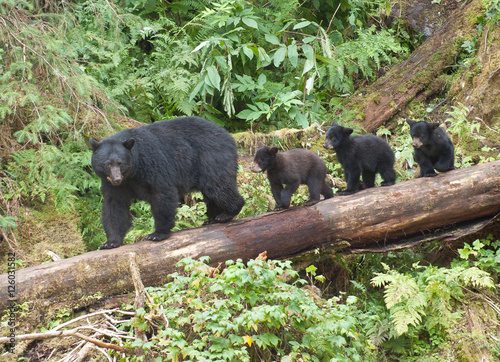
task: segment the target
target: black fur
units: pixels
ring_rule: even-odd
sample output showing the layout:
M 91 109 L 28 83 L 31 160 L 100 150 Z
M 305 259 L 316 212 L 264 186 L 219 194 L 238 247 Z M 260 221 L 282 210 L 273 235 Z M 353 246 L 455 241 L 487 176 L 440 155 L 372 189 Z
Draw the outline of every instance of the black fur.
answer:
M 320 193 L 326 199 L 333 197 L 333 192 L 330 186 L 325 181 L 327 170 L 326 166 L 323 160 L 312 151 L 303 149 L 295 149 L 284 152 L 278 152 L 278 147 L 273 147 L 263 146 L 258 149 L 255 155 L 252 171 L 257 172 L 267 171 L 267 176 L 270 182 L 272 194 L 277 203 L 276 210 L 289 208 L 292 196 L 301 184 L 307 185 L 309 191 L 310 199 L 304 204 L 308 206 L 315 204 L 320 200 Z
M 389 144 L 382 139 L 374 135 L 351 136 L 353 129 L 340 126 L 334 122 L 331 127 L 327 132 L 324 147 L 327 149 L 334 149 L 338 159 L 344 169 L 345 177 L 347 184 L 346 190 L 339 193 L 341 195 L 346 195 L 354 193 L 361 189 L 360 177 L 362 174 L 364 186 L 368 188 L 375 186 L 375 179 L 376 173 L 380 173 L 383 180 L 382 186 L 394 185 L 396 179 L 396 175 L 394 171 L 394 165 L 395 159 L 394 154 Z
M 444 130 L 439 127 L 439 123 L 429 123 L 422 121 L 418 122 L 407 118 L 407 122 L 410 126 L 410 132 L 412 139 L 412 144 L 414 148 L 414 159 L 420 165 L 420 177 L 432 177 L 437 175 L 435 171 L 444 172 L 454 169 L 454 147 L 452 142 Z
M 195 190 L 201 191 L 207 206 L 207 214 L 210 220 L 216 222 L 227 222 L 239 213 L 244 204 L 244 200 L 238 192 L 236 181 L 237 173 L 237 149 L 233 137 L 220 126 L 198 117 L 182 117 L 122 131 L 99 142 L 91 138 L 90 143 L 93 149 L 92 166 L 97 175 L 102 179 L 101 188 L 104 200 L 102 215 L 102 221 L 107 237 L 107 242 L 101 245 L 101 249 L 113 248 L 122 245 L 124 237 L 131 225 L 130 206 L 133 199 L 144 200 L 150 203 L 155 222 L 155 231 L 145 239 L 156 241 L 166 239 L 175 223 L 176 210 L 181 196 Z

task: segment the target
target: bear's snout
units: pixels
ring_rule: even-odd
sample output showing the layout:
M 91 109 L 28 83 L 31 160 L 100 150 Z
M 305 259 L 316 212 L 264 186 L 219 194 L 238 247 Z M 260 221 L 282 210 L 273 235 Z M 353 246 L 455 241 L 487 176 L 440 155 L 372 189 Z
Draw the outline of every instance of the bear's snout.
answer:
M 108 181 L 114 186 L 116 186 L 120 185 L 123 180 L 123 177 L 119 166 L 111 166 L 110 169 L 110 176 L 107 177 Z
M 420 148 L 421 147 L 423 143 L 422 142 L 419 138 L 413 138 L 412 145 L 412 146 L 416 148 Z
M 254 162 L 253 163 L 250 169 L 252 172 L 257 173 L 262 172 L 262 170 L 260 166 L 259 167 L 258 163 Z

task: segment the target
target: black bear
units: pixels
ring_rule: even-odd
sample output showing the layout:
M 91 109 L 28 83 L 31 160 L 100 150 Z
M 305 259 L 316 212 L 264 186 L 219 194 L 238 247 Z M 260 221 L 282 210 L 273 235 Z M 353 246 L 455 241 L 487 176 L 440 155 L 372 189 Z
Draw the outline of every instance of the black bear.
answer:
M 344 169 L 345 178 L 347 182 L 347 189 L 338 193 L 341 195 L 347 195 L 352 194 L 361 189 L 360 176 L 362 175 L 364 186 L 368 188 L 375 186 L 375 179 L 376 173 L 379 173 L 383 179 L 382 186 L 394 185 L 396 179 L 396 175 L 394 169 L 395 156 L 392 150 L 388 143 L 382 139 L 374 135 L 351 136 L 353 129 L 341 126 L 334 122 L 326 134 L 324 148 L 329 149 L 334 149 L 338 159 Z
M 454 169 L 454 147 L 452 142 L 444 130 L 439 127 L 439 123 L 429 123 L 422 121 L 418 122 L 407 118 L 407 122 L 410 126 L 410 132 L 412 139 L 412 144 L 414 148 L 414 159 L 420 165 L 420 177 L 432 177 L 437 175 L 435 171 L 444 172 Z
M 327 199 L 333 197 L 333 192 L 331 188 L 325 180 L 327 172 L 326 166 L 323 160 L 312 151 L 303 149 L 294 149 L 284 152 L 279 152 L 277 147 L 262 146 L 256 152 L 251 170 L 256 173 L 267 171 L 267 176 L 270 183 L 273 196 L 277 204 L 275 210 L 279 210 L 289 208 L 292 196 L 301 184 L 307 185 L 311 199 L 303 205 L 309 206 L 317 203 L 320 199 L 320 193 Z
M 167 239 L 175 222 L 176 209 L 179 203 L 179 198 L 185 194 L 195 190 L 201 191 L 207 206 L 207 214 L 211 222 L 227 222 L 239 213 L 244 204 L 244 200 L 238 192 L 236 181 L 237 173 L 237 149 L 233 137 L 223 128 L 202 118 L 194 117 L 181 117 L 121 131 L 99 142 L 90 137 L 90 144 L 93 150 L 92 167 L 101 180 L 101 189 L 104 201 L 102 213 L 102 222 L 108 240 L 99 248 L 104 249 L 114 248 L 122 245 L 124 237 L 131 225 L 130 208 L 132 200 L 144 200 L 150 202 L 156 230 L 145 238 L 149 240 L 156 241 Z

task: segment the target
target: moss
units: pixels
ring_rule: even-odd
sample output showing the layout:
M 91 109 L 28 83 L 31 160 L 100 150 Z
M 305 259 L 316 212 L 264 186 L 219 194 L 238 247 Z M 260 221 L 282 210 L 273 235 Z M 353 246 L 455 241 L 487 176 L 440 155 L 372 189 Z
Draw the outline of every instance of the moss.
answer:
M 36 207 L 31 209 L 26 208 L 22 211 L 23 217 L 16 232 L 16 237 L 19 242 L 20 249 L 16 251 L 16 259 L 21 260 L 23 264 L 19 267 L 26 267 L 52 261 L 51 252 L 62 258 L 66 258 L 84 253 L 85 250 L 81 235 L 78 229 L 78 215 L 75 213 L 67 213 L 62 215 L 57 212 L 51 200 L 47 200 L 44 204 L 36 205 Z M 7 263 L 5 262 L 6 254 L 0 257 L 0 272 L 6 272 Z

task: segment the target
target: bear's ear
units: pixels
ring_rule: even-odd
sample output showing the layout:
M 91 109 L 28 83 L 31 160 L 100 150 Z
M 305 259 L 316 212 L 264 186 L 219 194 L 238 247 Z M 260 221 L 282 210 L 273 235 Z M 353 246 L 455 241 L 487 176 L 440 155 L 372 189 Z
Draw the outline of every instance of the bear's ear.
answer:
M 275 147 L 271 147 L 269 151 L 271 155 L 274 155 L 278 153 L 278 147 L 274 146 Z
M 337 122 L 336 121 L 332 121 L 332 122 L 330 127 L 339 126 Z
M 417 123 L 416 121 L 410 119 L 406 119 L 406 121 L 410 126 L 410 127 Z
M 99 142 L 95 140 L 95 139 L 91 137 L 89 140 L 89 142 L 94 152 L 95 151 L 96 151 L 99 146 Z
M 123 146 L 129 150 L 131 150 L 135 143 L 135 139 L 133 138 L 131 138 L 123 142 Z
M 438 129 L 437 128 L 441 125 L 438 123 L 434 122 L 432 123 L 428 123 L 429 128 L 432 130 Z
M 265 146 L 265 144 L 261 141 L 259 141 L 257 145 L 257 148 L 260 148 Z
M 353 133 L 353 129 L 351 128 L 344 128 L 344 133 L 347 135 L 349 135 Z

